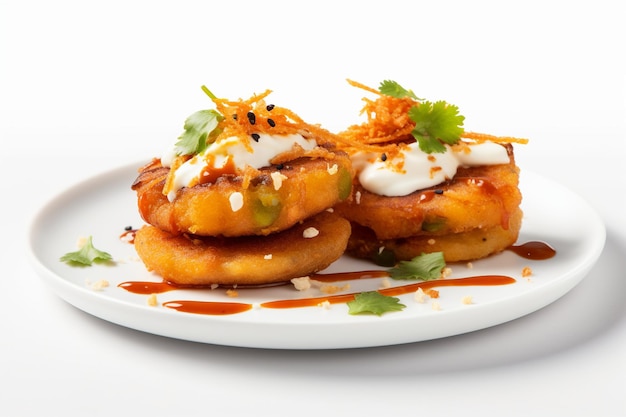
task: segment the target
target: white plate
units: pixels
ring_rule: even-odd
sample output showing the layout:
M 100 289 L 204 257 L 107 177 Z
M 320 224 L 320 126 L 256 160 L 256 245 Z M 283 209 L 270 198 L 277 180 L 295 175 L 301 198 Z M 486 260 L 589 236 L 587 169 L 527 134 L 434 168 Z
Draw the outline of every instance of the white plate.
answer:
M 159 278 L 146 270 L 130 244 L 119 239 L 126 226 L 138 227 L 143 224 L 137 212 L 136 195 L 130 188 L 140 163 L 105 173 L 71 188 L 48 203 L 35 218 L 30 231 L 29 252 L 32 264 L 40 276 L 62 298 L 76 307 L 102 319 L 138 330 L 169 337 L 214 344 L 247 347 L 287 349 L 323 349 L 367 347 L 408 343 L 456 335 L 504 323 L 535 311 L 557 300 L 581 281 L 597 260 L 604 246 L 606 231 L 601 219 L 581 198 L 559 185 L 529 172 L 522 172 L 521 183 L 525 218 L 518 242 L 544 241 L 558 251 L 554 258 L 541 261 L 526 260 L 509 251 L 474 263 L 471 269 L 465 264 L 451 264 L 453 278 L 488 274 L 507 275 L 516 279 L 514 284 L 499 286 L 442 287 L 439 298 L 418 303 L 412 294 L 400 296 L 401 302 L 407 306 L 403 311 L 374 316 L 350 315 L 346 304 L 286 309 L 270 309 L 257 306 L 266 301 L 319 295 L 319 289 L 303 294 L 289 285 L 262 289 L 238 289 L 238 298 L 228 297 L 225 289 L 178 290 L 157 294 L 158 306 L 148 306 L 148 296 L 132 293 L 118 286 L 121 282 L 134 281 L 160 282 Z M 181 312 L 164 306 L 165 302 L 174 300 L 227 301 L 255 304 L 254 308 L 243 313 L 219 316 Z M 115 264 L 73 268 L 58 260 L 64 253 L 75 250 L 78 238 L 92 236 L 95 247 L 113 254 Z M 373 269 L 371 264 L 344 257 L 330 267 L 329 272 Z M 352 292 L 379 289 L 381 278 L 350 283 Z M 533 270 L 532 277 L 522 277 L 522 270 L 527 265 Z M 110 282 L 108 287 L 98 290 L 93 286 L 103 280 Z M 469 305 L 461 301 L 468 296 L 473 300 Z M 438 303 L 440 309 L 433 309 L 433 300 Z

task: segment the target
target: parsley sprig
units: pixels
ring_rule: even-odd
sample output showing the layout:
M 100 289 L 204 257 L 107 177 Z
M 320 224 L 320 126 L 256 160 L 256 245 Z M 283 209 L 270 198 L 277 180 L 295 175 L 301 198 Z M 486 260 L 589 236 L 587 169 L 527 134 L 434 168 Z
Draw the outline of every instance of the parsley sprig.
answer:
M 224 118 L 221 114 L 214 110 L 201 110 L 194 113 L 187 118 L 184 124 L 184 132 L 179 136 L 175 146 L 175 152 L 179 155 L 191 155 L 199 153 L 205 150 L 207 146 L 211 143 L 219 123 Z
M 439 278 L 443 269 L 446 265 L 443 252 L 434 252 L 432 253 L 423 253 L 420 255 L 415 257 L 408 261 L 401 261 L 394 267 L 388 270 L 390 277 L 397 280 L 431 280 Z
M 408 97 L 412 98 L 418 101 L 423 101 L 423 99 L 418 98 L 412 90 L 408 90 L 403 87 L 398 83 L 394 81 L 390 80 L 385 80 L 380 83 L 379 89 L 380 93 L 397 98 L 401 98 Z
M 179 155 L 192 155 L 200 153 L 206 149 L 209 144 L 213 142 L 216 136 L 220 133 L 218 127 L 219 123 L 224 119 L 223 115 L 212 109 L 196 111 L 186 119 L 184 125 L 184 132 L 179 136 L 175 146 L 175 152 Z M 203 84 L 202 89 L 213 101 L 217 97 Z
M 418 143 L 421 150 L 427 153 L 444 153 L 446 150 L 445 144 L 453 145 L 459 141 L 461 136 L 464 132 L 463 125 L 465 117 L 459 114 L 459 110 L 457 106 L 449 104 L 444 101 L 438 101 L 434 102 L 426 101 L 417 97 L 414 92 L 403 87 L 395 81 L 387 80 L 380 83 L 379 92 L 382 94 L 397 98 L 402 98 L 409 97 L 419 102 L 409 110 L 409 117 L 415 124 L 412 134 Z
M 397 280 L 421 280 L 426 281 L 436 279 L 440 277 L 443 269 L 446 265 L 443 252 L 435 252 L 427 254 L 425 253 L 415 257 L 408 261 L 401 261 L 394 267 L 388 270 L 390 277 Z M 356 294 L 354 300 L 347 303 L 349 308 L 349 314 L 353 315 L 362 314 L 372 314 L 380 316 L 386 312 L 399 311 L 403 310 L 406 306 L 400 303 L 400 299 L 395 297 L 384 295 L 377 291 L 368 291 Z
M 367 291 L 356 295 L 353 301 L 348 302 L 349 314 L 353 315 L 362 314 L 374 314 L 380 316 L 386 312 L 395 311 L 401 311 L 407 306 L 400 303 L 399 298 L 387 296 L 375 291 Z
M 92 239 L 92 236 L 89 236 L 79 250 L 67 253 L 60 258 L 60 261 L 65 262 L 71 265 L 90 266 L 95 262 L 106 262 L 111 260 L 112 256 L 108 253 L 100 250 L 94 247 Z

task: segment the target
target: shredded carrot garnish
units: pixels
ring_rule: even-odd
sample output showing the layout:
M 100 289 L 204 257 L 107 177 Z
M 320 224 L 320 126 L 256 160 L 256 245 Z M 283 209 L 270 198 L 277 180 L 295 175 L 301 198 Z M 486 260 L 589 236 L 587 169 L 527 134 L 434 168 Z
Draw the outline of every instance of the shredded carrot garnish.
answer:
M 377 90 L 352 80 L 347 80 L 350 85 L 364 90 L 377 96 L 375 100 L 363 98 L 365 104 L 360 113 L 361 115 L 365 114 L 367 119 L 364 123 L 350 126 L 344 131 L 337 134 L 339 147 L 351 152 L 361 151 L 366 152 L 385 153 L 389 160 L 400 154 L 402 147 L 409 143 L 415 142 L 412 132 L 416 124 L 409 118 L 409 110 L 414 106 L 419 106 L 420 102 L 410 97 L 399 98 L 383 94 Z M 466 148 L 469 141 L 477 143 L 488 141 L 499 143 L 516 143 L 525 144 L 529 140 L 520 138 L 508 137 L 501 137 L 487 134 L 472 132 L 464 132 L 458 144 L 453 146 L 462 146 Z
M 272 105 L 267 105 L 265 99 L 272 91 L 267 90 L 246 100 L 232 101 L 225 99 L 213 98 L 217 111 L 224 116 L 224 120 L 220 122 L 219 127 L 223 133 L 219 136 L 226 137 L 236 136 L 242 139 L 244 143 L 249 144 L 253 134 L 265 133 L 275 135 L 301 134 L 306 137 L 314 137 L 319 144 L 336 143 L 336 136 L 319 125 L 308 124 L 294 112 L 286 108 Z
M 467 139 L 471 139 L 479 143 L 481 142 L 490 141 L 500 143 L 513 143 L 524 144 L 528 143 L 528 139 L 511 137 L 503 136 L 496 136 L 488 134 L 472 132 L 464 132 L 462 137 Z

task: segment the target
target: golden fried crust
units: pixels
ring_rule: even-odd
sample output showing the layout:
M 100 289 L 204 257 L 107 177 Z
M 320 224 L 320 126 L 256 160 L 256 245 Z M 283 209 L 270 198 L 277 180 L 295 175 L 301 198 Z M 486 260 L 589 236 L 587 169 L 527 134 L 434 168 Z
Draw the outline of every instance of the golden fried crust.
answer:
M 134 244 L 138 254 L 148 269 L 160 275 L 164 280 L 180 285 L 262 285 L 287 281 L 295 277 L 305 276 L 325 268 L 341 256 L 345 249 L 350 235 L 350 225 L 348 221 L 332 213 L 325 211 L 287 230 L 266 236 L 250 236 L 229 238 L 209 237 L 190 237 L 186 235 L 173 235 L 152 226 L 145 226 L 137 231 Z M 305 237 L 305 230 L 312 232 L 313 237 Z
M 406 196 L 394 197 L 380 196 L 364 190 L 355 178 L 353 186 L 353 196 L 335 207 L 336 212 L 352 222 L 371 229 L 380 240 L 420 236 L 433 237 L 469 231 L 477 228 L 490 229 L 499 226 L 505 231 L 510 227 L 511 217 L 519 207 L 522 197 L 518 188 L 519 170 L 515 163 L 511 145 L 506 145 L 510 158 L 510 164 L 486 166 L 471 168 L 459 168 L 455 177 L 450 181 L 428 189 L 418 191 Z
M 521 225 L 523 215 L 521 209 L 517 209 L 511 214 L 508 228 L 505 229 L 499 225 L 487 228 L 477 228 L 463 232 L 440 235 L 435 237 L 427 236 L 417 236 L 395 239 L 378 239 L 372 230 L 358 225 L 353 225 L 352 232 L 347 249 L 347 253 L 355 257 L 372 260 L 378 263 L 391 265 L 398 261 L 411 259 L 424 253 L 443 252 L 444 258 L 447 262 L 469 261 L 483 258 L 502 251 L 516 242 Z
M 277 166 L 262 168 L 259 175 L 254 178 L 244 187 L 242 176 L 226 175 L 220 177 L 213 183 L 203 184 L 179 190 L 175 200 L 171 203 L 162 192 L 169 169 L 164 167 L 156 160 L 142 168 L 132 187 L 137 192 L 139 213 L 146 222 L 164 231 L 174 234 L 187 233 L 204 236 L 230 236 L 265 235 L 287 229 L 299 222 L 330 207 L 349 196 L 353 175 L 350 159 L 344 152 L 336 152 L 325 158 L 302 158 Z

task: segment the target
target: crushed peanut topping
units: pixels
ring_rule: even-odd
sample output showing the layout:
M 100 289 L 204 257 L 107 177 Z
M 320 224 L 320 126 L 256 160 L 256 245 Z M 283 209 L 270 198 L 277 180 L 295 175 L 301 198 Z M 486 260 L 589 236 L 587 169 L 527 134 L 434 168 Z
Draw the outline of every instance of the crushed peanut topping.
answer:
M 425 303 L 425 301 L 427 296 L 424 292 L 422 288 L 418 288 L 418 289 L 414 294 L 414 300 L 421 304 Z
M 158 305 L 157 295 L 153 293 L 152 295 L 151 293 L 147 299 L 147 303 L 148 305 L 153 307 Z
M 100 280 L 93 283 L 90 283 L 89 286 L 92 290 L 97 291 L 101 291 L 108 287 L 109 287 L 109 282 L 106 280 Z
M 313 238 L 319 235 L 319 230 L 314 227 L 307 227 L 303 232 L 303 237 L 309 239 L 309 238 Z
M 272 177 L 273 185 L 275 190 L 278 191 L 282 186 L 283 181 L 287 179 L 287 177 L 283 174 L 277 171 L 270 173 L 271 179 Z
M 243 194 L 239 192 L 233 192 L 229 197 L 229 202 L 231 206 L 231 211 L 236 212 L 242 208 L 244 203 L 243 198 Z
M 387 278 L 383 278 L 382 280 L 381 278 L 381 283 L 380 288 L 387 288 L 391 287 L 391 283 L 389 279 Z
M 342 291 L 346 291 L 350 289 L 350 284 L 344 284 L 343 286 L 328 284 L 324 284 L 319 288 L 322 293 L 327 294 L 334 294 Z
M 327 172 L 331 175 L 333 175 L 337 173 L 338 171 L 338 165 L 336 164 L 331 165 L 333 166 L 329 166 L 327 163 Z
M 291 279 L 290 281 L 294 286 L 296 290 L 301 291 L 305 291 L 311 288 L 311 279 L 307 276 L 305 277 L 300 277 Z

